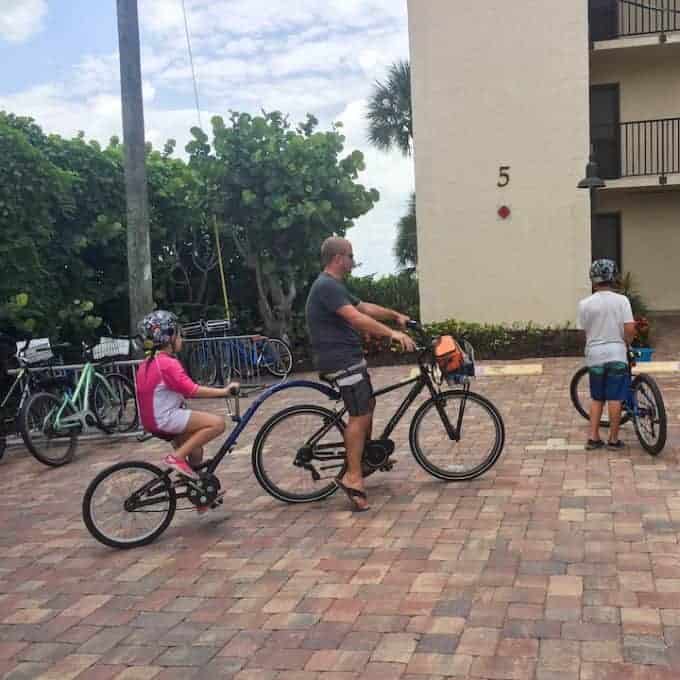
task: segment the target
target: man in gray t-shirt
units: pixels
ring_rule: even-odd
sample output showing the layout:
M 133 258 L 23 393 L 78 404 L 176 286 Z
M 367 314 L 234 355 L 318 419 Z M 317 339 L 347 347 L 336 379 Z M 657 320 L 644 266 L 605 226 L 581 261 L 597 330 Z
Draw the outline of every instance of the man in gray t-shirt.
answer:
M 337 383 L 348 411 L 348 424 L 344 433 L 348 469 L 341 478 L 336 479 L 336 483 L 347 495 L 355 511 L 363 511 L 369 508 L 363 485 L 362 460 L 364 445 L 371 435 L 373 410 L 375 405 L 370 379 L 363 356 L 361 334 L 377 337 L 388 337 L 407 351 L 414 351 L 415 344 L 408 334 L 390 329 L 380 321 L 392 321 L 404 328 L 409 320 L 407 316 L 386 308 L 359 300 L 349 292 L 342 281 L 355 265 L 351 242 L 339 237 L 330 237 L 322 244 L 321 255 L 323 270 L 312 286 L 306 304 L 307 325 L 317 368 L 323 376 Z

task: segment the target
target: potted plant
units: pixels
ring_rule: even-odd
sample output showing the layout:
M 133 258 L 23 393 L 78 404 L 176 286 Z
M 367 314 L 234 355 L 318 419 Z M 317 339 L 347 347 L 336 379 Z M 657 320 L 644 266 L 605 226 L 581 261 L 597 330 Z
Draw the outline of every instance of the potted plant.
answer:
M 650 347 L 650 325 L 648 319 L 643 316 L 635 317 L 635 328 L 636 334 L 632 344 L 637 360 L 641 362 L 647 362 L 652 360 L 654 349 Z
M 648 309 L 647 305 L 637 288 L 637 283 L 634 279 L 632 274 L 628 272 L 623 277 L 621 281 L 621 292 L 629 298 L 635 321 L 635 326 L 636 334 L 632 344 L 633 349 L 637 360 L 641 362 L 647 362 L 652 360 L 652 356 L 654 352 L 650 345 L 650 323 L 647 317 Z

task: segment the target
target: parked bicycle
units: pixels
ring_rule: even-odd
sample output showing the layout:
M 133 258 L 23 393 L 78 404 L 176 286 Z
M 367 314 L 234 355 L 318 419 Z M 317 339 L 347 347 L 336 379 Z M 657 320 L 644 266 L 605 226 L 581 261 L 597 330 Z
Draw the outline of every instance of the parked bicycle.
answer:
M 485 473 L 496 463 L 503 450 L 505 434 L 503 419 L 497 409 L 489 400 L 470 389 L 470 381 L 474 374 L 474 349 L 465 341 L 465 361 L 456 371 L 442 374 L 433 352 L 434 342 L 417 324 L 410 322 L 409 327 L 419 339 L 418 375 L 374 392 L 375 398 L 410 385 L 411 389 L 397 408 L 379 438 L 368 442 L 363 455 L 364 475 L 392 469 L 395 444 L 390 435 L 418 396 L 425 390 L 429 397 L 416 411 L 410 423 L 409 440 L 411 452 L 415 459 L 429 474 L 446 481 L 469 481 Z M 346 408 L 341 406 L 339 390 L 334 382 L 330 381 L 332 390 L 329 397 L 337 403 L 335 411 L 315 404 L 294 405 L 275 414 L 262 426 L 253 445 L 252 462 L 255 476 L 266 491 L 279 500 L 291 503 L 302 503 L 322 500 L 338 490 L 334 480 L 345 472 L 346 458 L 343 436 Z M 455 389 L 442 389 L 444 382 Z
M 629 375 L 627 396 L 623 403 L 621 421 L 622 425 L 632 420 L 637 438 L 644 449 L 652 455 L 658 455 L 664 448 L 667 437 L 667 416 L 662 394 L 655 379 L 647 373 L 632 374 L 632 368 L 635 364 L 635 354 L 633 349 L 628 352 L 628 369 Z M 579 414 L 589 420 L 590 406 L 590 395 L 588 377 L 588 367 L 584 366 L 575 373 L 570 384 L 570 396 L 573 404 Z M 609 417 L 604 412 L 600 423 L 602 427 L 609 427 Z
M 15 357 L 18 367 L 16 375 L 12 376 L 4 370 L 0 368 L 0 376 L 9 387 L 0 401 L 0 459 L 4 454 L 7 444 L 7 437 L 13 435 L 21 435 L 21 413 L 28 398 L 35 392 L 49 392 L 59 394 L 67 387 L 69 381 L 56 367 L 61 363 L 61 359 L 53 354 L 53 351 L 65 347 L 65 344 L 51 345 L 48 339 L 27 339 L 18 350 L 18 343 L 11 339 L 12 351 L 6 346 L 4 353 L 7 357 Z M 3 336 L 4 345 L 10 340 L 9 336 Z
M 188 340 L 186 354 L 187 370 L 197 383 L 209 385 L 219 382 L 225 385 L 236 379 L 246 382 L 255 379 L 265 370 L 273 377 L 286 378 L 292 370 L 293 358 L 291 349 L 284 340 L 258 335 L 227 335 L 234 328 L 225 320 L 201 321 L 183 325 L 183 335 Z
M 221 341 L 222 367 L 223 380 L 226 385 L 234 379 L 245 381 L 260 375 L 262 368 L 274 377 L 283 378 L 288 376 L 292 369 L 293 358 L 290 347 L 282 339 L 261 336 L 227 338 Z
M 134 387 L 127 377 L 117 372 L 105 372 L 104 362 L 110 364 L 113 357 L 121 355 L 123 344 L 125 353 L 129 353 L 130 342 L 125 339 L 102 339 L 98 345 L 84 348 L 86 361 L 75 387 L 67 390 L 60 396 L 46 392 L 35 393 L 28 399 L 22 412 L 21 423 L 22 435 L 29 451 L 41 462 L 49 466 L 61 466 L 71 461 L 75 453 L 80 433 L 88 426 L 95 426 L 106 434 L 129 432 L 137 426 L 138 418 Z M 102 364 L 95 369 L 95 363 Z

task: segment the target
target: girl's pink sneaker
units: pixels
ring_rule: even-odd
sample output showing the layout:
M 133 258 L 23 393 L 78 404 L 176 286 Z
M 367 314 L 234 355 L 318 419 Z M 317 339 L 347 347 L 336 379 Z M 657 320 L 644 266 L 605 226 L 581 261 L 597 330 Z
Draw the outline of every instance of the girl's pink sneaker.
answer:
M 198 479 L 199 476 L 184 459 L 178 458 L 171 454 L 169 454 L 162 461 L 165 465 L 174 469 L 181 473 L 183 475 L 192 479 Z

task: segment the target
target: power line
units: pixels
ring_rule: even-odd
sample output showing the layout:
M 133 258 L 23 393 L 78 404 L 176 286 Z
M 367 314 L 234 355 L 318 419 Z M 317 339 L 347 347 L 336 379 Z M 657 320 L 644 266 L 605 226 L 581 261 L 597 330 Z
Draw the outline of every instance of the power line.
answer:
M 195 103 L 199 125 L 199 128 L 202 129 L 201 113 L 200 108 L 198 88 L 191 45 L 190 35 L 187 15 L 185 3 L 185 0 L 182 0 L 182 6 L 186 39 L 191 69 L 193 84 Z

